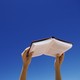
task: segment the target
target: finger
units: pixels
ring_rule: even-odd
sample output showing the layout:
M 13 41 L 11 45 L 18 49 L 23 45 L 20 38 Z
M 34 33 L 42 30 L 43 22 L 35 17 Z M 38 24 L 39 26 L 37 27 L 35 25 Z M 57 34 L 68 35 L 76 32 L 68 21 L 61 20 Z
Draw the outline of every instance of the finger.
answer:
M 27 48 L 23 51 L 21 55 L 23 56 L 27 56 L 26 55 L 28 52 L 30 48 L 29 46 L 28 48 Z
M 33 51 L 32 53 L 31 51 L 27 57 L 28 60 L 30 60 L 32 56 Z
M 60 57 L 60 63 L 61 65 L 64 59 L 64 52 Z
M 32 56 L 33 52 L 32 53 L 31 51 L 30 56 Z
M 29 57 L 32 57 L 33 52 L 30 52 L 29 55 Z
M 29 53 L 30 47 L 29 47 L 24 50 L 26 51 L 24 52 Z
M 26 55 L 27 58 L 31 58 L 33 53 L 34 52 L 31 52 Z
M 62 61 L 64 58 L 64 52 L 61 56 Z
M 59 54 L 57 54 L 56 57 L 56 62 L 59 62 Z
M 29 55 L 30 47 L 27 52 L 26 57 L 30 56 Z

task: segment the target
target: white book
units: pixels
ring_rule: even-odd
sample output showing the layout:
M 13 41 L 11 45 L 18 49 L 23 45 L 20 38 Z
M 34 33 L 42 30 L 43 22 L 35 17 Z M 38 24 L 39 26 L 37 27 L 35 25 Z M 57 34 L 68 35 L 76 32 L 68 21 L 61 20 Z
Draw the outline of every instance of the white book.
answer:
M 32 42 L 30 48 L 30 52 L 34 51 L 33 52 L 33 53 L 32 57 L 36 57 L 44 54 L 45 55 L 55 57 L 57 53 L 58 54 L 60 55 L 64 53 L 72 47 L 72 44 L 68 42 L 62 40 L 52 37 L 50 38 L 45 39 L 34 41 Z

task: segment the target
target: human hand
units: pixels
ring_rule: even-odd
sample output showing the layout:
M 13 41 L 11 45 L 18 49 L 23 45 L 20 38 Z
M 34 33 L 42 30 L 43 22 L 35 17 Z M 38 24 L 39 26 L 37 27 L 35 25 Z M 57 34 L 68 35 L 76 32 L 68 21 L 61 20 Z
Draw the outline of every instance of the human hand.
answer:
M 58 67 L 59 69 L 64 59 L 64 52 L 60 57 L 58 53 L 56 56 L 55 65 L 56 70 Z
M 24 50 L 22 54 L 23 63 L 26 67 L 27 66 L 29 65 L 31 61 L 32 55 L 33 52 L 30 52 L 29 54 L 30 47 L 28 47 L 28 48 Z

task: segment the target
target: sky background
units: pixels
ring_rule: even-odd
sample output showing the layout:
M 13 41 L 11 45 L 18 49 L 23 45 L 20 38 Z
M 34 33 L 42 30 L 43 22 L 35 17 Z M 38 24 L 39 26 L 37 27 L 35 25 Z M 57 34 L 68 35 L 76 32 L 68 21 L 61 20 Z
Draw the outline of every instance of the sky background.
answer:
M 73 43 L 73 48 L 66 52 L 64 61 L 61 67 L 61 70 L 62 80 L 80 80 L 80 1 L 78 0 L 0 0 L 0 80 L 19 80 L 20 73 L 22 68 L 22 61 L 21 54 L 25 48 L 29 46 L 32 41 L 35 40 L 52 36 L 68 41 Z M 27 79 L 30 80 L 55 80 L 55 74 L 54 63 L 55 59 L 54 57 L 44 56 L 43 54 L 43 56 L 32 58 L 32 60 L 28 70 L 28 74 Z

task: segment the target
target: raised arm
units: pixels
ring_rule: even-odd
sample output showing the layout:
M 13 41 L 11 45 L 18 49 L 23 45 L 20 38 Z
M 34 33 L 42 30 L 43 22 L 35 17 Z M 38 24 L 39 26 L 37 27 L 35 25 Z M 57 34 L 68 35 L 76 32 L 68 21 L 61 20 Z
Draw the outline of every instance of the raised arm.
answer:
M 64 54 L 60 55 L 62 56 L 57 55 L 56 57 L 55 64 L 55 80 L 62 80 L 60 70 L 60 68 L 64 58 Z
M 32 53 L 33 52 L 29 53 L 29 49 L 31 48 L 27 48 L 27 49 L 23 51 L 22 57 L 23 61 L 22 72 L 21 70 L 20 80 L 26 80 L 27 70 L 28 72 L 28 67 L 31 61 Z

